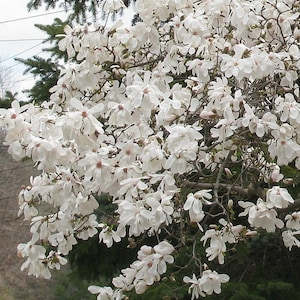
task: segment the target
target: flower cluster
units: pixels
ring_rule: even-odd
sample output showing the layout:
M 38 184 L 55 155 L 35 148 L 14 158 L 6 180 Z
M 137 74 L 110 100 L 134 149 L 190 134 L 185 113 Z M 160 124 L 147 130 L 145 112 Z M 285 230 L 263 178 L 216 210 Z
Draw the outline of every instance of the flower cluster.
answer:
M 138 252 L 138 260 L 132 263 L 129 268 L 123 269 L 118 277 L 113 278 L 112 282 L 115 288 L 115 291 L 110 287 L 105 287 L 103 288 L 95 286 L 90 286 L 89 291 L 94 294 L 98 294 L 97 299 L 102 300 L 122 299 L 123 292 L 129 291 L 134 288 L 137 294 L 143 294 L 147 288 L 160 280 L 161 275 L 165 273 L 167 269 L 167 264 L 171 264 L 174 262 L 174 258 L 171 254 L 175 251 L 174 247 L 166 241 L 163 241 L 154 247 L 143 245 Z
M 14 100 L 11 109 L 0 109 L 0 126 L 6 129 L 6 146 L 15 160 L 32 159 L 40 173 L 31 179 L 29 186 L 23 187 L 19 195 L 20 214 L 31 223 L 32 240 L 18 247 L 19 254 L 26 259 L 21 269 L 28 269 L 28 274 L 50 278 L 52 269 L 65 264 L 67 256 L 79 239 L 85 240 L 96 235 L 108 247 L 128 237 L 144 244 L 143 237 L 156 237 L 158 243 L 155 247 L 142 246 L 135 261 L 112 281 L 116 289 L 92 286 L 89 291 L 98 295 L 98 299 L 120 299 L 130 290 L 141 293 L 153 284 L 161 281 L 161 275 L 168 272 L 169 265 L 176 268 L 174 251 L 186 247 L 191 261 L 200 274 L 185 274 L 191 269 L 181 267 L 179 281 L 189 283 L 193 298 L 220 292 L 220 284 L 228 281 L 228 276 L 203 267 L 202 262 L 216 260 L 223 265 L 228 247 L 255 234 L 254 230 L 281 231 L 286 248 L 300 247 L 298 238 L 300 223 L 298 200 L 291 196 L 295 184 L 291 170 L 300 170 L 300 123 L 299 119 L 300 29 L 298 1 L 225 0 L 221 1 L 171 0 L 157 1 L 137 0 L 133 8 L 140 18 L 131 27 L 118 20 L 110 25 L 92 24 L 67 26 L 59 42 L 60 49 L 67 52 L 70 60 L 61 73 L 57 84 L 51 88 L 51 99 L 40 106 L 29 104 L 21 106 Z M 120 0 L 104 0 L 99 7 L 109 13 L 122 9 L 124 3 Z M 106 195 L 114 208 L 105 217 L 101 213 L 101 195 Z M 205 249 L 203 257 L 195 252 L 199 244 Z
M 239 201 L 240 206 L 245 209 L 244 212 L 240 213 L 239 216 L 246 216 L 248 213 L 248 221 L 251 226 L 257 228 L 262 228 L 269 232 L 275 232 L 276 227 L 281 228 L 284 226 L 283 221 L 277 217 L 277 212 L 274 208 L 286 208 L 289 203 L 294 203 L 294 200 L 285 188 L 281 188 L 278 186 L 273 186 L 272 189 L 269 189 L 266 194 L 266 200 L 259 198 L 256 205 L 250 202 Z
M 194 273 L 191 279 L 187 276 L 183 277 L 183 281 L 190 284 L 189 291 L 192 294 L 191 299 L 197 299 L 200 297 L 198 296 L 205 297 L 206 295 L 210 295 L 214 293 L 219 294 L 221 293 L 221 283 L 225 283 L 229 281 L 229 276 L 225 274 L 219 274 L 215 271 L 207 270 L 203 271 L 203 272 L 201 277 L 197 279 L 197 278 Z
M 208 257 L 208 261 L 211 261 L 217 258 L 219 264 L 224 264 L 224 256 L 227 250 L 226 243 L 231 244 L 236 244 L 240 241 L 245 239 L 245 237 L 250 236 L 255 234 L 257 232 L 246 229 L 245 226 L 239 225 L 233 225 L 232 223 L 228 222 L 224 219 L 220 219 L 218 223 L 222 226 L 219 229 L 217 225 L 211 225 L 212 229 L 207 229 L 201 240 L 205 246 L 208 239 L 210 239 L 210 246 L 206 248 L 206 256 Z

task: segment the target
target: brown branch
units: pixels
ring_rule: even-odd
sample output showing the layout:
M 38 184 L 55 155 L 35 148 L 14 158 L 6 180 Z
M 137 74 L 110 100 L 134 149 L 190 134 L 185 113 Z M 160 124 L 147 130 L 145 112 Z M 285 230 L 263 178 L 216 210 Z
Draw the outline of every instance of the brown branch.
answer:
M 300 208 L 300 199 L 295 199 L 294 203 L 290 204 L 289 206 L 285 208 L 277 209 L 277 211 L 279 214 L 283 213 L 287 213 L 295 210 Z
M 218 182 L 218 186 L 216 183 L 209 183 L 197 182 L 193 182 L 186 180 L 185 182 L 184 180 L 184 185 L 188 187 L 195 188 L 210 189 L 219 188 L 223 188 L 228 190 L 229 191 L 233 190 L 234 191 L 244 196 L 249 196 L 249 192 L 248 189 L 242 188 L 244 187 L 229 184 L 219 183 Z

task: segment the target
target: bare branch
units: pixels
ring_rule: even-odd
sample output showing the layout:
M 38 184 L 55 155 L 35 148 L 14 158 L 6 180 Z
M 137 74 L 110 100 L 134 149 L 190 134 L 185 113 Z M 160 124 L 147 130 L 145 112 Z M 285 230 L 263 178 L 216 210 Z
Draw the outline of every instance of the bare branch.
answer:
M 232 191 L 232 190 L 239 194 L 240 194 L 243 196 L 249 196 L 249 192 L 248 189 L 244 188 L 243 187 L 229 184 L 219 183 L 217 186 L 216 183 L 195 182 L 192 182 L 187 180 L 183 182 L 187 187 L 205 189 L 210 189 L 208 188 L 214 189 L 218 187 L 219 188 L 227 189 L 228 191 Z

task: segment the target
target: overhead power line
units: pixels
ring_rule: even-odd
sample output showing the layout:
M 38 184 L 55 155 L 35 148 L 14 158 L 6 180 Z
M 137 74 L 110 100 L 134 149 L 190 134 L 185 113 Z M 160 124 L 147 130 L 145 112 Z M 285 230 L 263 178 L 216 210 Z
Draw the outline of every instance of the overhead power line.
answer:
M 14 68 L 14 67 L 24 63 L 20 62 L 19 62 L 13 65 L 11 65 L 3 69 L 3 71 L 0 67 L 1 70 L 0 71 L 4 72 L 4 71 Z M 39 55 L 41 53 L 43 53 L 43 51 L 40 51 L 35 54 L 31 55 L 31 57 Z
M 1 39 L 0 42 L 17 42 L 30 41 L 45 40 L 45 38 L 26 38 L 24 39 Z
M 42 44 L 44 43 L 42 42 L 38 44 L 29 48 L 14 55 L 5 59 L 0 61 L 0 63 L 2 63 L 6 61 L 16 57 L 28 51 L 41 45 Z
M 34 78 L 34 76 L 30 76 L 23 79 L 17 80 L 16 79 L 15 83 L 27 81 L 35 79 Z
M 27 19 L 38 18 L 36 17 L 44 16 L 48 15 L 55 14 L 63 12 L 66 12 L 66 10 L 60 10 L 62 11 L 51 12 L 37 15 L 25 17 L 14 19 L 3 21 L 0 22 L 0 24 L 8 23 L 13 22 L 19 21 Z

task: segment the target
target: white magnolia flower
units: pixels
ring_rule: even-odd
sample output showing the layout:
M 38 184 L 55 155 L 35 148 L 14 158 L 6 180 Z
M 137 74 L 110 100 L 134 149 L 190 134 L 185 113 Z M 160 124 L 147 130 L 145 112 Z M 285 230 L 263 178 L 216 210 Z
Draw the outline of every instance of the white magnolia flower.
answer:
M 215 237 L 217 238 L 212 238 L 210 242 L 210 246 L 207 248 L 206 249 L 206 256 L 207 256 L 209 261 L 211 261 L 215 259 L 215 258 L 219 258 L 218 259 L 219 264 L 224 264 L 224 254 L 226 251 L 226 245 L 222 238 L 223 237 Z
M 273 183 L 281 181 L 284 177 L 284 175 L 280 173 L 280 167 L 276 165 L 272 167 L 272 170 L 270 176 L 269 181 Z
M 244 239 L 243 233 L 245 229 L 245 227 L 241 225 L 234 225 L 224 219 L 220 219 L 218 223 L 222 226 L 219 229 L 217 225 L 211 225 L 216 227 L 205 231 L 205 233 L 200 240 L 203 241 L 204 247 L 210 238 L 210 245 L 206 249 L 206 255 L 209 261 L 211 261 L 217 258 L 219 263 L 220 264 L 224 264 L 225 260 L 224 259 L 227 248 L 226 243 L 233 244 L 238 243 L 238 241 Z M 250 231 L 248 234 L 252 234 Z
M 188 277 L 189 276 L 184 276 L 183 281 L 186 283 L 190 284 L 188 292 L 192 294 L 191 296 L 191 300 L 198 299 L 200 296 L 205 297 L 205 293 L 204 293 L 202 285 L 199 279 L 198 280 L 195 274 L 193 274 L 192 278 Z
M 294 200 L 288 192 L 286 188 L 281 188 L 278 186 L 273 186 L 272 189 L 269 189 L 266 194 L 266 198 L 267 208 L 286 208 L 289 204 L 290 203 L 294 203 Z
M 221 284 L 229 281 L 229 276 L 226 274 L 218 274 L 216 271 L 206 270 L 203 273 L 201 279 L 200 277 L 200 281 L 203 287 L 203 291 L 208 295 L 210 295 L 213 293 L 220 294 L 221 292 Z
M 151 225 L 151 221 L 152 215 L 151 211 L 146 208 L 145 205 L 146 203 L 142 201 L 133 202 L 125 200 L 123 200 L 119 205 L 118 209 L 120 224 L 119 226 L 129 226 L 129 236 L 137 236 L 149 229 Z
M 291 214 L 286 215 L 285 219 L 286 221 L 286 227 L 290 229 L 299 230 L 300 230 L 300 212 L 294 212 Z
M 151 285 L 160 280 L 161 275 L 166 272 L 167 268 L 167 264 L 171 264 L 175 261 L 172 255 L 171 255 L 175 250 L 173 246 L 166 241 L 164 241 L 153 247 L 143 245 L 138 252 L 138 260 L 134 261 L 130 266 L 130 268 L 122 269 L 122 274 L 114 278 L 113 281 L 114 286 L 124 291 L 128 291 L 134 288 L 136 293 L 140 294 L 144 293 L 147 288 Z
M 300 231 L 296 231 L 286 230 L 288 231 L 283 231 L 282 234 L 283 241 L 285 246 L 291 250 L 292 247 L 295 246 L 299 248 L 300 246 L 300 242 L 295 235 L 299 235 L 300 233 Z
M 240 80 L 245 77 L 250 77 L 250 76 L 252 72 L 252 63 L 251 58 L 242 58 L 242 57 L 245 52 L 245 51 L 249 51 L 245 45 L 241 44 L 236 44 L 233 48 L 235 54 L 232 56 L 227 54 L 223 54 L 222 56 L 221 71 L 224 72 L 225 76 L 228 78 L 232 76 L 236 77 L 239 81 Z
M 90 237 L 91 237 L 97 234 L 98 232 L 97 228 L 100 226 L 96 220 L 97 219 L 95 215 L 91 214 L 88 218 L 85 218 L 79 221 L 75 230 L 77 232 L 76 236 L 81 239 L 86 240 Z
M 155 193 L 157 194 L 148 194 L 147 197 L 146 202 L 151 208 L 152 215 L 151 220 L 151 227 L 155 230 L 157 231 L 159 229 L 160 225 L 165 223 L 167 225 L 171 223 L 172 221 L 172 215 L 174 212 L 174 205 L 172 200 L 173 196 L 173 195 L 168 196 L 160 193 Z
M 219 274 L 215 271 L 207 270 L 203 271 L 203 272 L 201 277 L 197 279 L 197 278 L 194 273 L 192 277 L 192 278 L 186 276 L 183 278 L 183 282 L 191 284 L 189 288 L 189 293 L 192 293 L 191 299 L 197 299 L 200 297 L 205 297 L 206 295 L 210 295 L 213 293 L 220 294 L 221 292 L 221 284 L 229 281 L 229 276 L 226 274 Z
M 98 225 L 100 226 L 101 230 L 99 234 L 99 242 L 103 241 L 103 243 L 105 243 L 108 248 L 112 246 L 113 244 L 113 242 L 119 242 L 121 241 L 121 237 L 118 235 L 116 231 L 115 231 L 107 225 L 102 223 Z
M 70 99 L 70 105 L 74 107 L 79 112 L 70 112 L 67 114 L 68 118 L 72 120 L 76 125 L 74 126 L 77 126 L 82 130 L 84 134 L 91 134 L 96 132 L 99 133 L 103 133 L 103 125 L 97 119 L 94 115 L 102 111 L 103 107 L 102 103 L 96 105 L 89 109 L 82 104 L 82 102 L 75 98 Z
M 248 220 L 250 225 L 257 228 L 262 228 L 266 230 L 268 232 L 275 232 L 276 226 L 277 228 L 281 228 L 285 225 L 284 224 L 281 220 L 277 218 L 277 213 L 274 208 L 270 209 L 268 208 L 266 203 L 261 199 L 258 199 L 257 204 L 258 205 L 254 205 L 249 209 L 249 213 Z
M 61 265 L 65 265 L 67 263 L 67 259 L 62 256 L 61 255 L 59 252 L 50 251 L 46 259 L 48 262 L 47 266 L 51 269 L 54 269 L 59 270 Z
M 93 294 L 98 294 L 97 296 L 97 300 L 111 300 L 115 299 L 113 297 L 114 292 L 111 287 L 100 287 L 92 285 L 88 287 L 89 292 Z
M 48 267 L 46 263 L 46 250 L 43 246 L 35 244 L 37 243 L 39 237 L 37 233 L 36 233 L 32 235 L 32 240 L 25 244 L 19 244 L 17 247 L 18 251 L 18 255 L 22 257 L 27 257 L 27 260 L 22 264 L 21 269 L 22 271 L 26 269 L 28 269 L 28 275 L 32 275 L 38 278 L 40 276 L 45 278 L 48 279 L 51 277 L 51 274 Z
M 188 194 L 187 199 L 183 207 L 184 210 L 189 211 L 189 214 L 191 222 L 197 222 L 195 223 L 201 222 L 205 215 L 203 209 L 203 204 L 211 205 L 210 204 L 212 203 L 208 201 L 208 199 L 212 199 L 212 195 L 210 194 L 211 190 L 201 190 L 197 192 L 193 194 L 193 193 Z

